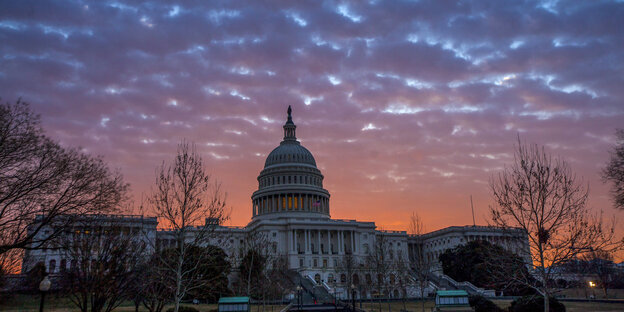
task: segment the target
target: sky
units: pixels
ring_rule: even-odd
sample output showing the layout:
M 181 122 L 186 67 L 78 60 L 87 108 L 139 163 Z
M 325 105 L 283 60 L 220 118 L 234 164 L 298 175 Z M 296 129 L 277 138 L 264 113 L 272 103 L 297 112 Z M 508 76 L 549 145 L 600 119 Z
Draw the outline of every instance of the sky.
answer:
M 251 218 L 251 197 L 268 153 L 281 142 L 288 104 L 292 106 L 299 141 L 313 153 L 331 196 L 331 217 L 372 221 L 386 230 L 404 230 L 413 211 L 421 216 L 428 231 L 454 225 L 472 225 L 470 195 L 474 202 L 476 224 L 487 225 L 492 197 L 487 181 L 512 162 L 516 139 L 544 146 L 549 153 L 565 158 L 579 178 L 590 186 L 590 208 L 623 218 L 624 213 L 612 210 L 608 186 L 600 180 L 600 171 L 607 163 L 616 128 L 624 128 L 624 1 L 187 1 L 177 4 L 171 1 L 129 2 L 105 1 L 0 1 L 0 96 L 3 102 L 27 101 L 40 115 L 46 134 L 66 146 L 81 147 L 86 153 L 101 155 L 111 168 L 118 168 L 130 184 L 135 206 L 151 192 L 157 166 L 174 159 L 177 144 L 184 139 L 195 143 L 212 175 L 227 192 L 231 216 L 228 225 L 245 225 Z

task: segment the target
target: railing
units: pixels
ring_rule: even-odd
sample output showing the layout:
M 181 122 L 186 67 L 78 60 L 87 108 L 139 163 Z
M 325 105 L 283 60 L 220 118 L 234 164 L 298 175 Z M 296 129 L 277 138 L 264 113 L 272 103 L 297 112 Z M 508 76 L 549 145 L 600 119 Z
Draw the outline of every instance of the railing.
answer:
M 322 286 L 329 292 L 333 289 L 324 281 L 322 281 Z
M 491 296 L 496 293 L 494 290 L 487 290 L 483 288 L 478 287 L 471 283 L 467 281 L 463 282 L 458 282 L 453 279 L 445 274 L 442 274 L 438 276 L 438 277 L 445 280 L 450 284 L 459 289 L 467 290 L 468 292 L 468 289 L 475 293 L 482 295 Z
M 281 312 L 285 312 L 289 311 L 289 309 L 293 306 L 292 302 L 290 303 L 286 306 L 286 307 L 279 311 Z

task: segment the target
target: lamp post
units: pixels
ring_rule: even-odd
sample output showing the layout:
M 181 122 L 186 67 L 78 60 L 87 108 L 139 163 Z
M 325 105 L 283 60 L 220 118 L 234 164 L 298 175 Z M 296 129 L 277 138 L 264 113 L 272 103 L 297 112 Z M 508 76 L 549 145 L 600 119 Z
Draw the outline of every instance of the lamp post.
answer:
M 333 301 L 335 309 L 336 312 L 337 310 L 337 301 L 336 303 L 337 299 L 336 284 L 335 280 L 332 280 L 331 283 L 332 287 L 334 291 L 334 296 Z
M 362 287 L 361 283 L 358 284 L 359 288 L 359 308 L 362 309 Z
M 47 274 L 46 274 L 43 279 L 40 283 L 39 285 L 39 289 L 41 293 L 41 298 L 39 311 L 42 312 L 43 312 L 44 302 L 45 295 L 48 290 L 49 292 L 49 290 L 51 286 L 51 282 L 49 279 Z
M 596 285 L 597 284 L 592 281 L 589 281 L 589 285 L 592 290 L 592 298 L 590 299 L 595 299 L 595 292 L 594 288 Z
M 353 311 L 357 310 L 356 309 L 355 302 L 355 292 L 356 286 L 353 284 L 351 284 L 351 289 L 352 303 Z
M 301 304 L 302 299 L 301 296 L 302 288 L 299 284 L 296 288 L 297 292 L 297 296 L 298 296 L 297 300 L 298 306 L 298 310 L 301 310 L 301 306 L 302 302 Z

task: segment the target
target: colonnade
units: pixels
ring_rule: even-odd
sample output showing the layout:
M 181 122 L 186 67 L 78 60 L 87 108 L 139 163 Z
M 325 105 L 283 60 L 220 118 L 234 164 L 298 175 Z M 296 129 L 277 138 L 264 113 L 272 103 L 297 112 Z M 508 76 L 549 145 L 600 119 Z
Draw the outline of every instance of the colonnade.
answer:
M 308 254 L 334 254 L 343 255 L 346 253 L 358 252 L 356 237 L 356 231 L 352 230 L 332 230 L 328 229 L 324 230 L 308 229 L 293 229 L 288 231 L 288 235 L 289 253 Z
M 253 216 L 273 212 L 288 211 L 295 211 L 312 212 L 329 213 L 329 199 L 325 196 L 316 194 L 298 193 L 289 193 L 285 194 L 275 194 L 267 195 L 257 198 L 253 202 Z

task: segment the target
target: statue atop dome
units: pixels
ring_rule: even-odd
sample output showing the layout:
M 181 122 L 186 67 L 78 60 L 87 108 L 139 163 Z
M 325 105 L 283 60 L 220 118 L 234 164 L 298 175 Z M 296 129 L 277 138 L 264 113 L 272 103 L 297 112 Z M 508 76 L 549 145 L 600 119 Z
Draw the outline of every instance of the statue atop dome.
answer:
M 296 137 L 295 132 L 296 126 L 292 120 L 292 110 L 290 105 L 289 104 L 287 111 L 287 120 L 284 126 L 283 125 L 284 131 L 284 141 L 296 141 Z

